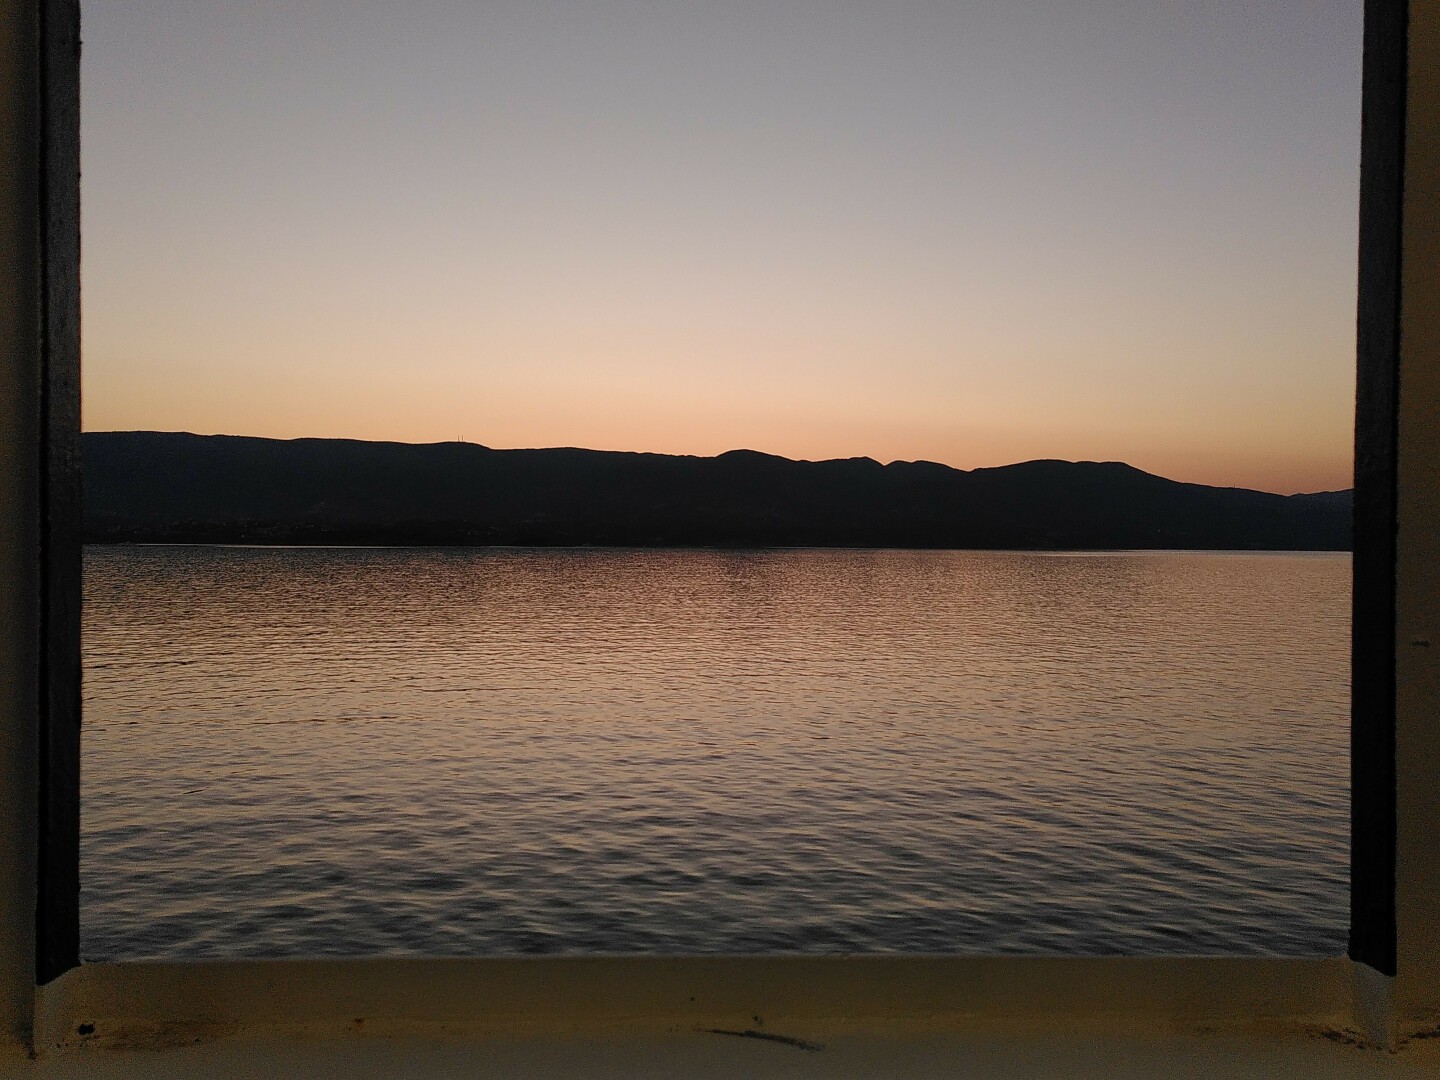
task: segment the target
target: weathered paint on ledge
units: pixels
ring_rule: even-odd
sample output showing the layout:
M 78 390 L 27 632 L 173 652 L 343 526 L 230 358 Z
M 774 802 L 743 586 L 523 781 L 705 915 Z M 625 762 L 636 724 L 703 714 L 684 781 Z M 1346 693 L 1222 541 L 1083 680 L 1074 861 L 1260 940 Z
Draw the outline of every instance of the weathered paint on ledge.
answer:
M 409 959 L 94 964 L 73 970 L 38 992 L 35 1043 L 41 1053 L 78 1045 L 163 1046 L 250 1032 L 279 1031 L 313 1036 L 433 1034 L 496 1036 L 722 1031 L 761 1033 L 817 1042 L 842 1034 L 892 1035 L 950 1031 L 1087 1031 L 1192 1033 L 1225 1030 L 1326 1030 L 1345 1040 L 1366 1041 L 1353 966 L 1348 960 L 933 957 L 555 957 L 435 960 Z
M 1303 1077 L 1307 1080 L 1395 1080 L 1435 1076 L 1440 1057 L 1433 1042 L 1391 1053 L 1364 1048 L 1314 1034 L 1293 1038 L 1227 1033 L 1180 1036 L 1148 1034 L 945 1034 L 904 1037 L 840 1036 L 814 1054 L 772 1043 L 687 1033 L 666 1035 L 469 1039 L 419 1038 L 302 1040 L 272 1036 L 206 1042 L 162 1051 L 80 1048 L 35 1060 L 0 1055 L 0 1080 L 197 1080 L 293 1077 L 345 1080 L 457 1077 L 517 1080 L 634 1080 L 784 1077 L 788 1080 L 964 1078 L 968 1080 L 1089 1080 L 1258 1080 L 1262 1078 Z

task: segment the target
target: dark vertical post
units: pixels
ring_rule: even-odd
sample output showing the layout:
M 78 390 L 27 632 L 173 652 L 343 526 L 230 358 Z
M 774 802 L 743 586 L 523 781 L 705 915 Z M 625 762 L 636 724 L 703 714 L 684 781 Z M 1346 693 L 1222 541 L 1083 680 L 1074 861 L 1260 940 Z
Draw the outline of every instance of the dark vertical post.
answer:
M 41 245 L 42 251 L 40 409 L 41 498 L 40 571 L 41 597 L 38 865 L 36 923 L 36 980 L 42 985 L 79 963 L 80 592 L 81 588 L 80 507 L 80 227 L 79 0 L 40 0 L 41 107 Z
M 1402 200 L 1404 179 L 1409 0 L 1366 0 L 1364 33 L 1357 333 L 1357 374 L 1352 641 L 1352 821 L 1350 957 L 1390 976 L 1396 973 L 1396 793 L 1395 732 L 1397 453 L 1401 287 Z

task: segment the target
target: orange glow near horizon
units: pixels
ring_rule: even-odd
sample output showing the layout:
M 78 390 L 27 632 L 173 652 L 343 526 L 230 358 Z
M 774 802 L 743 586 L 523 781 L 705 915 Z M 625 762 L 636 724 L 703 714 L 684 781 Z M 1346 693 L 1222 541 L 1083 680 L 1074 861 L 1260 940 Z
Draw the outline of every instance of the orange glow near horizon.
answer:
M 1352 458 L 1302 431 L 1271 432 L 1271 446 L 1257 445 L 1254 429 L 1237 431 L 1228 451 L 1200 439 L 1168 438 L 1163 425 L 1133 432 L 1059 427 L 955 430 L 947 425 L 910 423 L 889 431 L 875 418 L 805 418 L 763 417 L 746 424 L 679 412 L 664 423 L 626 424 L 622 410 L 611 416 L 587 414 L 572 402 L 569 408 L 548 410 L 541 418 L 496 417 L 484 425 L 476 413 L 417 406 L 411 415 L 394 407 L 375 407 L 371 414 L 349 413 L 325 420 L 301 407 L 270 406 L 257 410 L 251 423 L 236 425 L 236 410 L 186 407 L 187 423 L 145 422 L 139 417 L 101 413 L 100 423 L 87 414 L 86 430 L 175 430 L 284 439 L 314 437 L 422 443 L 462 440 L 500 449 L 570 446 L 591 449 L 708 456 L 742 448 L 807 460 L 866 456 L 881 461 L 932 460 L 963 469 L 992 467 L 1040 458 L 1126 462 L 1151 473 L 1186 482 L 1288 493 L 1343 489 L 1352 485 Z M 445 411 L 449 424 L 434 422 L 438 411 Z
M 1172 301 L 1157 289 L 1087 297 L 1089 326 L 1076 319 L 1067 330 L 1025 316 L 1005 281 L 974 287 L 961 331 L 943 324 L 923 295 L 882 311 L 863 306 L 865 289 L 826 305 L 823 324 L 810 309 L 779 308 L 762 296 L 741 297 L 719 314 L 698 301 L 714 291 L 699 275 L 671 283 L 666 304 L 620 319 L 624 301 L 590 297 L 591 311 L 544 310 L 543 299 L 518 287 L 480 307 L 457 295 L 464 268 L 457 263 L 399 295 L 376 282 L 335 279 L 328 307 L 307 303 L 298 282 L 290 299 L 282 282 L 248 309 L 232 303 L 162 327 L 93 296 L 86 316 L 107 332 L 87 351 L 85 425 L 90 430 L 177 430 L 284 438 L 327 437 L 430 442 L 462 439 L 498 448 L 552 446 L 705 455 L 742 447 L 803 459 L 867 456 L 881 461 L 927 459 L 966 469 L 1033 459 L 1120 460 L 1174 480 L 1284 492 L 1331 490 L 1351 486 L 1352 362 L 1344 352 L 1353 296 L 1337 296 L 1330 311 L 1314 301 L 1295 320 L 1301 330 L 1268 326 L 1264 303 L 1229 298 L 1230 322 L 1220 327 L 1189 326 L 1182 344 Z

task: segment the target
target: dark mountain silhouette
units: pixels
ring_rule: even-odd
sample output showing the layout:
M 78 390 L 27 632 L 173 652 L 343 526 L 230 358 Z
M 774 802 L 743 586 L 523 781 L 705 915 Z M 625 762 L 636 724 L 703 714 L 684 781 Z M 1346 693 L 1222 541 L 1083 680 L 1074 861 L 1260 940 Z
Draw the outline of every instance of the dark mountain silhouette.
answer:
M 712 458 L 572 449 L 495 450 L 471 443 L 408 444 L 318 439 L 281 440 L 152 432 L 109 432 L 83 435 L 85 535 L 90 542 L 181 542 L 678 546 L 837 546 L 1088 549 L 1133 548 L 1348 549 L 1350 541 L 1350 492 L 1287 496 L 1174 482 L 1117 462 L 1036 461 L 965 472 L 927 461 L 882 464 L 867 458 L 809 462 L 738 449 Z

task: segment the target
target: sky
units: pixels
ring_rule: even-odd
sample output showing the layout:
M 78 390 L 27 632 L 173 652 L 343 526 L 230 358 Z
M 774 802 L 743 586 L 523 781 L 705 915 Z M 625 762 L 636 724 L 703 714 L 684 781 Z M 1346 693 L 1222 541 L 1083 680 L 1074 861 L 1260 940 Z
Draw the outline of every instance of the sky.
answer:
M 1181 480 L 1294 493 L 1351 485 L 1362 0 L 419 0 L 100 0 L 85 7 L 82 122 L 84 423 L 87 430 L 143 429 L 434 442 L 461 438 L 495 447 L 568 446 L 710 455 L 741 446 L 797 458 L 928 459 L 967 469 L 1038 458 L 1122 461 Z

